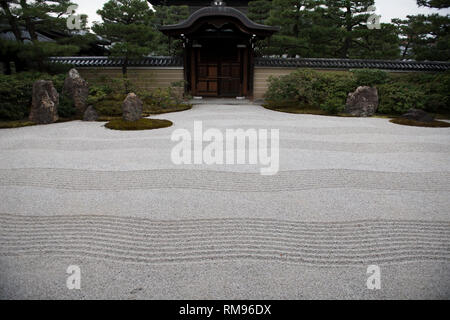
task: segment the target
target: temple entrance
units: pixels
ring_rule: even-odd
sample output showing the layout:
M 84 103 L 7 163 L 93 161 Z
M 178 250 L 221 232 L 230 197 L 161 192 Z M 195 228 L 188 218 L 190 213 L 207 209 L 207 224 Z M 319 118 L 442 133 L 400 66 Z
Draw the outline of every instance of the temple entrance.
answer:
M 186 92 L 194 96 L 217 97 L 251 97 L 253 86 L 252 80 L 253 64 L 253 49 L 255 41 L 263 39 L 273 34 L 277 28 L 254 23 L 241 12 L 233 8 L 227 7 L 220 1 L 215 1 L 212 6 L 203 8 L 193 13 L 187 20 L 175 25 L 160 26 L 161 31 L 170 37 L 182 40 L 184 49 L 184 65 L 186 85 Z
M 215 41 L 208 41 L 202 45 L 192 49 L 193 51 L 194 64 L 191 70 L 193 79 L 192 93 L 193 95 L 213 97 L 235 97 L 245 95 L 244 84 L 244 75 L 247 71 L 245 55 L 246 48 L 240 48 L 236 42 L 230 41 L 226 43 Z

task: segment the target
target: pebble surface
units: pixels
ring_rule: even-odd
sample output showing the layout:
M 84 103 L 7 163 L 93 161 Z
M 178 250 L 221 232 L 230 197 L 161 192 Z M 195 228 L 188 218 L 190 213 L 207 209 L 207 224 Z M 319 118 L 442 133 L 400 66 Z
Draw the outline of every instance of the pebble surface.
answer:
M 157 116 L 175 122 L 173 127 L 149 131 L 123 132 L 105 129 L 102 122 L 73 122 L 0 130 L 0 299 L 89 299 L 93 298 L 138 299 L 450 299 L 450 129 L 399 126 L 378 118 L 344 118 L 278 113 L 253 105 L 196 105 L 191 110 Z M 169 139 L 173 131 L 180 128 L 192 130 L 194 121 L 203 121 L 203 129 L 280 129 L 280 172 L 273 176 L 260 176 L 258 165 L 174 165 L 169 155 L 175 143 Z M 82 290 L 68 290 L 66 286 L 66 270 L 69 265 L 79 265 L 82 271 Z M 374 264 L 381 267 L 382 289 L 374 291 L 366 289 L 367 267 Z

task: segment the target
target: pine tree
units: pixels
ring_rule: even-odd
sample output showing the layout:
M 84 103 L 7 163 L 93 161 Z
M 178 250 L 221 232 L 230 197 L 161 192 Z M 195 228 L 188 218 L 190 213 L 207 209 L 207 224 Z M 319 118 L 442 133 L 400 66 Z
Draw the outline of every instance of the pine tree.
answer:
M 248 4 L 248 18 L 257 23 L 261 24 L 265 24 L 267 19 L 269 18 L 270 12 L 272 5 L 271 1 L 267 0 L 257 0 L 255 1 L 250 1 Z
M 393 21 L 398 27 L 400 31 L 403 45 L 402 50 L 402 59 L 425 60 L 450 61 L 450 17 L 437 14 L 433 14 L 427 16 L 423 15 L 409 16 L 405 20 L 395 19 Z
M 395 25 L 391 24 L 383 23 L 380 29 L 376 29 L 364 31 L 358 39 L 353 42 L 353 46 L 349 51 L 350 58 L 357 59 L 385 59 L 392 60 L 400 58 L 400 49 L 399 30 Z
M 402 44 L 402 53 L 401 55 L 403 59 L 425 60 L 450 61 L 450 15 L 430 14 L 432 15 L 423 15 L 407 16 L 407 19 L 392 19 L 397 26 L 400 32 Z M 441 9 L 450 7 L 450 0 L 417 0 L 417 5 Z
M 137 59 L 149 54 L 153 51 L 155 46 L 153 42 L 157 36 L 152 21 L 154 14 L 145 0 L 111 0 L 104 4 L 103 9 L 96 11 L 102 17 L 103 23 L 94 25 L 92 29 L 97 34 L 112 42 L 110 50 L 111 56 L 123 58 L 122 69 L 125 90 L 128 94 L 128 81 L 127 72 L 130 59 Z
M 339 31 L 337 35 L 338 39 L 338 46 L 335 53 L 337 57 L 345 58 L 349 58 L 351 49 L 356 46 L 356 43 L 360 41 L 359 39 L 372 31 L 367 28 L 367 21 L 370 15 L 368 12 L 368 8 L 374 5 L 374 0 L 326 0 L 325 3 L 328 9 L 327 13 L 333 26 Z
M 450 7 L 450 0 L 417 0 L 417 4 L 420 6 L 425 6 L 425 7 L 441 9 L 448 8 Z
M 165 25 L 176 24 L 188 18 L 189 14 L 189 6 L 174 6 L 160 5 L 158 6 L 154 6 L 155 14 L 153 21 L 156 29 L 161 26 Z M 160 32 L 157 32 L 157 39 L 155 40 L 156 46 L 155 52 L 158 54 L 167 55 L 180 55 L 182 52 L 182 42 L 178 40 L 169 39 L 167 36 Z
M 21 71 L 27 68 L 34 68 L 34 63 L 41 72 L 45 67 L 45 61 L 49 56 L 58 55 L 74 55 L 79 49 L 76 45 L 70 44 L 63 44 L 56 42 L 41 42 L 38 38 L 39 31 L 50 31 L 65 34 L 69 37 L 70 35 L 66 22 L 68 16 L 67 9 L 72 3 L 68 0 L 41 0 L 37 1 L 17 0 L 0 0 L 0 21 L 7 24 L 9 29 L 15 37 L 14 44 L 3 40 L 3 46 L 8 49 L 2 50 L 2 60 L 8 64 L 10 60 L 14 60 L 16 65 L 16 71 Z M 26 34 L 23 30 L 27 30 Z
M 272 37 L 269 48 L 265 49 L 265 53 L 269 54 L 273 54 L 293 56 L 299 55 L 303 56 L 307 56 L 311 55 L 311 47 L 309 43 L 308 31 L 313 24 L 315 14 L 314 10 L 321 1 L 313 0 L 273 0 L 269 18 L 266 20 L 267 24 L 281 27 L 280 31 Z

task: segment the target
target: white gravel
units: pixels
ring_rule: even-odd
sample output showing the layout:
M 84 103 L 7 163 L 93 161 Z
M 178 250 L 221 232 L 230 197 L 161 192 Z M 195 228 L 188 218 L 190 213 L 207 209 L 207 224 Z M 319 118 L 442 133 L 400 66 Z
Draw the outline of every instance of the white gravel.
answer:
M 369 299 L 450 298 L 450 129 L 409 127 L 392 124 L 386 119 L 339 118 L 279 113 L 251 105 L 199 105 L 188 111 L 157 116 L 175 122 L 173 127 L 151 131 L 121 132 L 107 129 L 99 122 L 89 123 L 78 121 L 39 126 L 0 130 L 0 298 L 40 298 L 84 299 L 88 298 L 163 299 L 243 299 L 262 298 L 285 299 L 350 298 Z M 170 160 L 171 134 L 177 128 L 193 129 L 193 121 L 203 120 L 204 128 L 280 129 L 280 174 L 270 177 L 259 176 L 259 166 L 241 165 L 222 166 L 192 165 L 175 166 Z M 66 270 L 69 265 L 80 265 L 82 272 L 82 289 L 74 292 L 66 288 Z M 382 272 L 382 289 L 374 292 L 366 288 L 368 264 L 379 264 Z

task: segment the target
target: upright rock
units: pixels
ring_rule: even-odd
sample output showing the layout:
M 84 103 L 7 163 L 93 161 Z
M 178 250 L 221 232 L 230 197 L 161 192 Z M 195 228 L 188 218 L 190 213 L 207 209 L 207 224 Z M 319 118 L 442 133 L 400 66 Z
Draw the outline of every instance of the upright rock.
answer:
M 32 105 L 29 117 L 29 120 L 35 123 L 40 124 L 46 124 L 53 123 L 58 120 L 58 115 L 57 111 L 59 103 L 59 95 L 53 85 L 52 81 L 41 80 L 37 80 L 33 85 L 32 101 Z
M 127 121 L 136 121 L 142 118 L 143 106 L 143 102 L 137 97 L 135 93 L 129 93 L 123 102 L 122 107 L 123 115 L 123 119 Z
M 434 120 L 434 116 L 420 109 L 416 109 L 412 108 L 408 110 L 408 112 L 402 115 L 402 118 L 405 118 L 411 120 L 422 122 L 433 122 Z
M 355 92 L 349 93 L 346 104 L 345 112 L 354 116 L 364 117 L 368 117 L 373 115 L 377 111 L 379 102 L 377 89 L 370 87 L 366 86 L 362 86 L 357 88 Z
M 85 112 L 83 116 L 83 121 L 96 121 L 98 118 L 98 114 L 94 107 L 91 105 L 90 107 L 89 105 Z
M 67 95 L 71 99 L 72 99 L 74 103 L 74 107 L 75 107 L 79 115 L 83 115 L 87 108 L 87 100 L 89 93 L 89 87 L 87 82 L 80 76 L 79 72 L 75 69 L 71 69 L 68 73 L 64 83 L 63 90 L 63 94 Z

